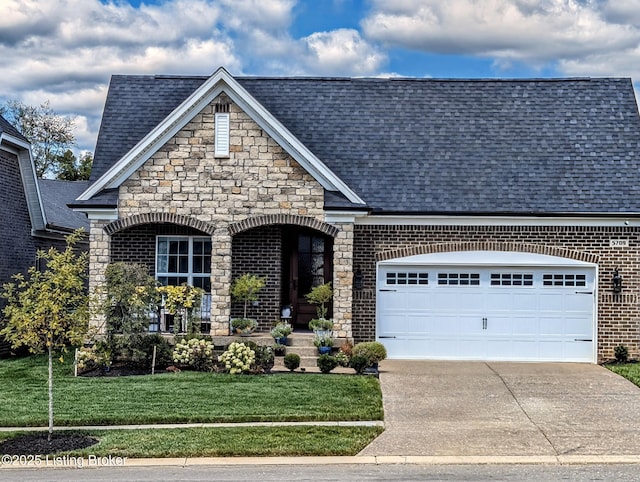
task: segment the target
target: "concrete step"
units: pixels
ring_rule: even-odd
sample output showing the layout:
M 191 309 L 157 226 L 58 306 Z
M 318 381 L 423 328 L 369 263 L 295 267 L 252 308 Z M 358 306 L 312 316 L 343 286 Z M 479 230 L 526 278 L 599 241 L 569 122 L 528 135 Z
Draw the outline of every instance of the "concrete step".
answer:
M 287 346 L 286 353 L 296 353 L 302 357 L 306 356 L 310 357 L 314 357 L 318 355 L 317 347 L 313 346 Z

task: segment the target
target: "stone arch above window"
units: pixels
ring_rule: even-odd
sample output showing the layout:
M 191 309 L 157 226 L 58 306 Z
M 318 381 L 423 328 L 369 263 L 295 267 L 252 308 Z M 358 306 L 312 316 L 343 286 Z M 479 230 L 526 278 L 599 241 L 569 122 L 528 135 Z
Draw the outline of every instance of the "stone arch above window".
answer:
M 500 251 L 519 252 L 548 255 L 592 263 L 597 263 L 601 256 L 595 254 L 556 246 L 552 246 L 509 242 L 453 242 L 446 243 L 410 246 L 376 253 L 376 261 L 383 261 L 398 258 L 416 255 L 444 252 L 467 251 Z
M 307 227 L 323 233 L 335 238 L 340 230 L 337 227 L 314 218 L 287 214 L 276 214 L 272 215 L 268 215 L 252 217 L 236 223 L 229 225 L 229 231 L 232 236 L 244 231 L 254 228 L 269 225 L 275 225 L 286 224 Z
M 138 225 L 160 223 L 168 223 L 186 226 L 193 228 L 210 235 L 214 234 L 214 226 L 208 223 L 186 216 L 162 212 L 146 213 L 131 216 L 114 221 L 108 224 L 104 227 L 104 231 L 109 235 L 111 235 L 118 232 Z

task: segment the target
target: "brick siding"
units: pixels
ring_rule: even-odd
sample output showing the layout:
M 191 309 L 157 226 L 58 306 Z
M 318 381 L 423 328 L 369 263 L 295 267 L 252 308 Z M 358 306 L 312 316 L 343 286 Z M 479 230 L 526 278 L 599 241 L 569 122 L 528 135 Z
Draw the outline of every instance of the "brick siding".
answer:
M 266 278 L 266 286 L 259 292 L 258 306 L 249 306 L 247 317 L 258 319 L 259 323 L 258 331 L 268 331 L 274 322 L 279 319 L 282 284 L 282 264 L 281 260 L 283 248 L 282 227 L 272 225 L 253 229 L 240 233 L 233 237 L 232 248 L 232 280 L 246 273 Z M 239 302 L 234 302 L 231 308 L 231 317 L 234 318 L 243 316 L 243 304 Z

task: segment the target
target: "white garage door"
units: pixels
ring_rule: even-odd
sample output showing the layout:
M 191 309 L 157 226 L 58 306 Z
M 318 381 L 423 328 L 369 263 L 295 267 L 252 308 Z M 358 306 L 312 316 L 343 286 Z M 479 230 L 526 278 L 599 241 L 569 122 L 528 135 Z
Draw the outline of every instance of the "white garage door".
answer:
M 386 346 L 389 358 L 594 362 L 595 332 L 594 314 L 596 269 L 594 265 L 557 257 L 519 253 L 491 252 L 463 252 L 415 256 L 382 262 L 378 266 L 377 321 L 377 339 Z

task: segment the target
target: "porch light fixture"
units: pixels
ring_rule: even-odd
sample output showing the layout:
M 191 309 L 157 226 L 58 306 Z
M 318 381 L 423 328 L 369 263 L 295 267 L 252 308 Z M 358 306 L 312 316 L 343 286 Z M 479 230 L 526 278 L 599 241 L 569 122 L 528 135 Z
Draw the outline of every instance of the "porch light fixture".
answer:
M 612 290 L 614 294 L 620 294 L 622 290 L 622 277 L 619 273 L 619 272 L 618 268 L 615 268 L 614 273 L 612 280 Z
M 354 282 L 354 288 L 358 290 L 362 290 L 363 288 L 363 275 L 362 271 L 358 268 L 357 268 L 354 274 L 354 279 L 353 284 Z

